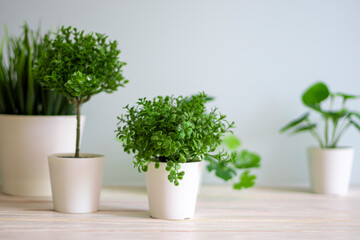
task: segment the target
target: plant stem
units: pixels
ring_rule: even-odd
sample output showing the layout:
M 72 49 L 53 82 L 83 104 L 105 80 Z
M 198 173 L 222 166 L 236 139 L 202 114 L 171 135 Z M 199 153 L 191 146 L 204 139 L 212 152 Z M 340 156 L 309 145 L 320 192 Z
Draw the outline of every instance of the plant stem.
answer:
M 329 107 L 330 111 L 331 111 L 333 107 L 334 97 L 331 93 L 330 98 L 330 106 Z
M 313 136 L 318 142 L 319 143 L 321 148 L 324 148 L 324 145 L 321 139 L 318 134 L 314 129 L 310 129 L 310 132 Z M 307 118 L 306 121 L 309 125 L 310 127 L 311 123 L 310 120 Z
M 328 119 L 329 118 L 325 117 L 325 130 L 324 128 L 325 133 L 324 131 L 325 137 L 325 147 L 328 147 Z
M 338 120 L 336 119 L 334 120 L 333 118 L 333 131 L 330 143 L 331 147 L 333 147 L 335 140 L 336 133 L 338 122 Z
M 345 108 L 346 100 L 347 99 L 343 98 L 341 109 L 344 109 Z
M 340 139 L 341 136 L 344 132 L 350 125 L 350 122 L 348 122 L 343 129 L 341 129 L 339 133 L 332 146 L 331 147 L 335 148 L 337 144 Z
M 335 136 L 333 140 L 332 147 L 335 148 L 337 143 L 339 140 L 339 139 L 343 133 L 344 129 L 345 129 L 347 124 L 349 124 L 348 115 L 346 115 L 343 119 L 341 123 L 338 125 L 340 125 L 338 129 L 339 129 L 338 133 L 339 132 L 337 136 L 334 133 L 334 137 Z
M 76 136 L 76 143 L 75 158 L 79 158 L 80 156 L 80 146 L 79 148 L 80 142 L 80 110 L 81 100 L 77 100 L 76 103 L 76 117 L 77 121 Z

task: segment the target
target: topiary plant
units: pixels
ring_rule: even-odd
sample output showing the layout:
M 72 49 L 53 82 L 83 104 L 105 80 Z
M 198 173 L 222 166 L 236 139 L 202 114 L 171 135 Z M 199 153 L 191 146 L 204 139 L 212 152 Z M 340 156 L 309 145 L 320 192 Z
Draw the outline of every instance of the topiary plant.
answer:
M 44 50 L 43 38 L 39 29 L 36 31 L 31 30 L 26 23 L 23 26 L 23 31 L 20 37 L 13 36 L 9 37 L 5 26 L 5 35 L 0 46 L 0 114 L 35 115 L 70 115 L 74 114 L 74 106 L 68 102 L 65 97 L 56 94 L 52 91 L 48 89 L 44 89 L 38 82 L 34 73 L 34 69 L 38 61 Z
M 184 171 L 180 171 L 181 163 L 201 160 L 205 158 L 210 158 L 224 164 L 230 162 L 235 158 L 235 154 L 229 153 L 225 151 L 214 153 L 222 141 L 223 136 L 227 133 L 231 132 L 234 124 L 227 121 L 225 115 L 219 113 L 217 109 L 207 112 L 205 105 L 208 98 L 204 92 L 189 98 L 180 96 L 179 97 L 169 96 L 163 97 L 159 96 L 150 101 L 145 98 L 139 99 L 136 106 L 131 107 L 126 106 L 127 113 L 118 118 L 119 120 L 118 127 L 116 131 L 117 137 L 121 140 L 125 152 L 135 154 L 134 166 L 137 167 L 139 172 L 147 172 L 150 162 L 155 162 L 155 168 L 159 168 L 159 162 L 167 162 L 166 170 L 169 171 L 168 180 L 178 186 L 180 181 L 184 176 Z
M 122 68 L 126 63 L 122 62 L 118 59 L 120 52 L 117 48 L 118 44 L 117 41 L 108 41 L 106 35 L 97 33 L 91 33 L 85 34 L 84 31 L 79 31 L 75 28 L 62 26 L 55 34 L 46 34 L 44 41 L 46 48 L 40 60 L 36 70 L 40 84 L 56 92 L 65 96 L 68 100 L 76 106 L 77 121 L 75 158 L 80 157 L 80 151 L 79 147 L 80 137 L 80 109 L 81 105 L 89 101 L 92 96 L 101 92 L 111 93 L 128 82 L 122 75 Z
M 293 129 L 293 134 L 299 133 L 307 131 L 317 140 L 321 148 L 336 148 L 341 137 L 350 126 L 356 127 L 355 128 L 360 131 L 360 113 L 346 109 L 346 101 L 359 98 L 360 96 L 338 93 L 331 93 L 325 83 L 321 82 L 317 82 L 305 91 L 302 96 L 302 101 L 305 106 L 320 114 L 324 121 L 324 128 L 323 130 L 324 134 L 323 139 L 318 131 L 318 125 L 310 120 L 310 113 L 309 112 L 294 120 L 280 130 L 280 132 L 285 132 Z M 341 99 L 341 104 L 339 107 L 335 108 L 334 104 L 337 99 Z M 329 109 L 323 108 L 327 101 Z

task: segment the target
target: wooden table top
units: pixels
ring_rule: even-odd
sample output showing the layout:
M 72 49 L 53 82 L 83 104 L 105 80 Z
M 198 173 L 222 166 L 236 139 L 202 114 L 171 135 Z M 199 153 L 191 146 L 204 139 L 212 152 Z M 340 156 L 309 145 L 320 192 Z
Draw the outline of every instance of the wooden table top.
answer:
M 244 239 L 248 240 L 257 239 L 349 239 L 360 240 L 360 188 L 352 188 L 347 197 L 316 195 L 302 189 L 256 188 L 240 191 L 233 191 L 230 186 L 202 186 L 198 198 L 195 218 L 190 220 L 180 220 L 172 221 L 149 218 L 146 191 L 144 187 L 107 187 L 102 190 L 100 210 L 96 213 L 86 214 L 65 214 L 52 211 L 51 198 L 32 198 L 16 197 L 0 194 L 0 240 L 22 239 L 51 240 L 62 239 L 66 240 L 75 239 L 97 240 L 106 239 L 167 239 L 183 240 L 200 239 Z

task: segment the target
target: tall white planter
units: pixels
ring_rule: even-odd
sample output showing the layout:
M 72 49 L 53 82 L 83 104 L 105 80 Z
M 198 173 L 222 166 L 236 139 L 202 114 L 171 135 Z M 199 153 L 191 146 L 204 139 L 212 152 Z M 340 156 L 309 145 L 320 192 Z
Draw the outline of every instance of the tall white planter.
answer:
M 55 154 L 49 156 L 49 164 L 54 210 L 56 211 L 68 213 L 87 213 L 94 212 L 98 210 L 101 187 L 102 183 L 103 169 L 105 159 L 103 155 L 93 154 L 80 154 L 80 158 L 74 158 L 72 154 Z
M 193 162 L 189 163 L 185 163 L 181 164 L 181 171 L 186 171 L 183 179 L 178 181 L 181 183 L 177 186 L 169 182 L 168 177 L 169 172 L 165 171 L 166 163 L 160 163 L 160 168 L 155 170 L 155 163 L 150 163 L 148 171 L 146 173 L 146 181 L 150 215 L 155 218 L 164 219 L 186 219 L 193 218 L 194 214 L 198 191 L 200 185 L 201 173 L 201 162 Z
M 0 115 L 0 163 L 2 191 L 7 194 L 23 196 L 50 196 L 51 192 L 48 163 L 47 156 L 54 153 L 63 152 L 72 152 L 75 150 L 76 132 L 76 116 L 32 116 L 10 115 Z M 86 117 L 81 116 L 82 127 Z
M 344 195 L 348 192 L 351 173 L 354 152 L 354 148 L 340 148 L 330 149 L 312 148 L 308 148 L 308 160 L 311 183 L 312 188 L 313 192 L 323 194 L 331 194 Z

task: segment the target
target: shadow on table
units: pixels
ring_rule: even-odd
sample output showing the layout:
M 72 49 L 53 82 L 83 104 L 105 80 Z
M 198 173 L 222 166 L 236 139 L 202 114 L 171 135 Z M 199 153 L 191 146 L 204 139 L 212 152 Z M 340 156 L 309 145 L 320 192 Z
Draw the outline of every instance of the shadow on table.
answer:
M 103 210 L 101 209 L 97 212 L 100 214 L 109 215 L 114 216 L 118 218 L 150 218 L 150 216 L 148 210 L 138 209 L 119 209 L 113 208 L 115 209 L 111 209 Z
M 9 195 L 4 193 L 0 193 L 0 208 L 3 209 L 14 211 L 52 211 L 53 207 L 52 202 L 50 197 L 26 197 Z
M 260 187 L 257 189 L 261 189 L 269 191 L 285 192 L 289 192 L 304 193 L 312 193 L 311 189 L 306 187 Z

